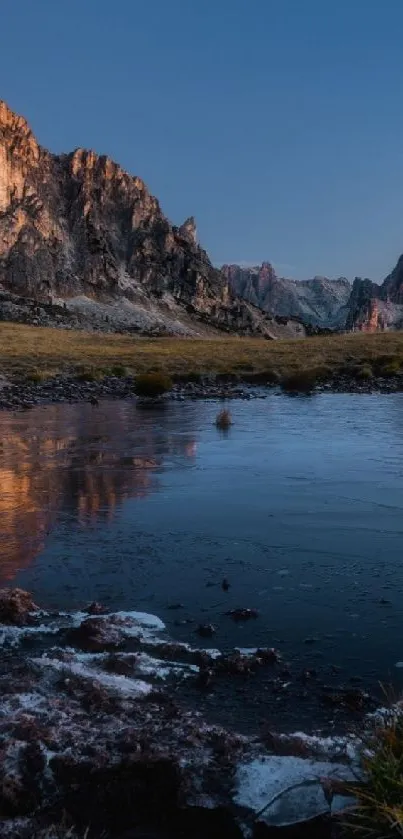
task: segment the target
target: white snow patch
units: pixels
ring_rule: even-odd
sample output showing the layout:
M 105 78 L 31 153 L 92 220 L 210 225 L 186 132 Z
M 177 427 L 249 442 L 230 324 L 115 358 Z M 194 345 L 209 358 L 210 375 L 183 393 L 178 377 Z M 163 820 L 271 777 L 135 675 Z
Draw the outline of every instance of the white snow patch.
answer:
M 284 826 L 306 821 L 329 811 L 321 784 L 321 779 L 334 778 L 352 782 L 355 777 L 346 765 L 294 757 L 266 756 L 238 766 L 237 775 L 237 788 L 234 800 L 237 805 L 251 810 L 257 814 L 268 805 L 259 819 L 273 826 Z M 342 796 L 335 796 L 332 803 L 332 811 L 339 811 L 350 804 L 353 799 Z
M 50 667 L 63 672 L 67 671 L 82 678 L 97 682 L 104 687 L 122 695 L 132 697 L 146 695 L 152 691 L 153 686 L 139 679 L 133 679 L 122 675 L 105 673 L 101 671 L 92 669 L 80 661 L 72 661 L 68 662 L 50 658 L 46 655 L 40 658 L 32 659 L 35 664 L 44 667 Z
M 0 717 L 6 717 L 12 714 L 25 713 L 23 714 L 33 712 L 42 706 L 45 701 L 43 696 L 38 693 L 21 693 L 19 694 L 12 694 L 9 699 L 3 696 L 0 708 Z
M 164 680 L 170 676 L 189 676 L 193 673 L 198 673 L 199 669 L 196 665 L 173 661 L 167 661 L 155 658 L 145 653 L 129 653 L 119 652 L 117 657 L 121 660 L 135 658 L 133 664 L 133 668 L 139 675 L 153 677 L 156 679 Z M 88 670 L 88 675 L 92 674 L 92 678 L 100 681 L 99 677 L 103 675 L 103 671 L 100 671 L 97 666 L 101 662 L 107 660 L 111 654 L 107 652 L 92 653 L 76 652 L 72 647 L 66 647 L 63 651 L 72 656 L 71 660 L 67 659 L 59 662 L 70 670 L 73 663 L 86 665 Z M 94 669 L 89 670 L 91 665 L 95 665 Z
M 42 624 L 38 626 L 26 626 L 22 627 L 8 626 L 4 626 L 0 628 L 0 646 L 8 646 L 13 647 L 18 646 L 22 639 L 30 635 L 39 634 L 56 634 L 60 629 L 57 627 Z
M 60 619 L 65 617 L 69 619 L 67 626 L 71 626 L 74 628 L 78 627 L 82 622 L 90 616 L 88 612 L 80 611 L 71 612 L 67 612 L 61 611 L 59 614 Z
M 132 619 L 138 623 L 142 627 L 153 629 L 156 631 L 162 631 L 165 629 L 165 625 L 161 619 L 154 615 L 147 613 L 136 611 L 119 611 L 110 614 L 106 617 L 116 617 L 125 619 L 126 618 Z
M 143 676 L 152 676 L 159 679 L 165 679 L 172 675 L 190 675 L 190 672 L 198 672 L 199 668 L 193 665 L 176 662 L 168 662 L 156 659 L 144 653 L 138 655 L 136 665 Z
M 161 619 L 154 615 L 139 611 L 132 610 L 130 611 L 119 611 L 93 615 L 86 611 L 64 612 L 59 612 L 59 618 L 68 618 L 68 624 L 58 624 L 58 629 L 63 628 L 65 626 L 76 628 L 80 626 L 82 622 L 89 619 L 94 620 L 111 619 L 115 618 L 122 619 L 128 619 L 133 621 L 133 625 L 121 626 L 122 632 L 128 637 L 138 637 L 141 635 L 148 640 L 152 640 L 154 633 L 160 632 L 165 629 L 165 625 Z
M 219 649 L 213 648 L 210 649 L 206 648 L 198 649 L 194 649 L 195 653 L 196 652 L 206 653 L 210 658 L 214 660 L 218 659 L 222 657 L 222 653 Z M 193 649 L 190 647 L 189 645 L 189 649 Z
M 361 743 L 360 739 L 351 735 L 322 737 L 318 735 L 310 735 L 298 730 L 290 735 L 281 735 L 282 740 L 291 742 L 295 740 L 302 742 L 313 751 L 327 757 L 336 757 L 344 754 L 350 761 L 357 761 L 358 757 L 359 747 Z

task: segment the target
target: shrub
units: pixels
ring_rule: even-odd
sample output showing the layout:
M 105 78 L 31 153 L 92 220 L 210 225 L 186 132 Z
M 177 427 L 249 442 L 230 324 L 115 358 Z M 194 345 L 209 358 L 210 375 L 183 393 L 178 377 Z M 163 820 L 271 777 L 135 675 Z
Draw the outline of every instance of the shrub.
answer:
M 110 371 L 110 375 L 115 377 L 118 378 L 124 378 L 128 377 L 129 373 L 128 368 L 123 365 L 118 364 L 111 367 Z
M 310 393 L 320 381 L 324 381 L 328 375 L 328 370 L 325 368 L 310 368 L 312 369 L 299 370 L 283 378 L 282 383 L 283 389 L 288 392 L 301 393 Z
M 364 364 L 358 367 L 357 367 L 355 371 L 355 375 L 357 379 L 363 381 L 371 379 L 373 376 L 373 372 L 372 367 L 368 364 Z
M 49 378 L 49 373 L 45 370 L 35 369 L 27 372 L 26 378 L 29 383 L 35 384 L 39 384 L 45 381 Z
M 135 392 L 138 396 L 148 398 L 156 398 L 160 397 L 172 389 L 173 383 L 169 375 L 162 372 L 152 372 L 137 376 L 135 382 Z
M 190 383 L 198 384 L 201 383 L 203 377 L 202 374 L 197 372 L 192 371 L 189 373 L 185 374 L 182 376 L 178 377 L 180 381 L 186 381 Z
M 400 359 L 396 358 L 383 364 L 379 369 L 379 375 L 383 377 L 392 377 L 399 374 L 401 370 L 401 364 Z
M 366 744 L 363 751 L 362 766 L 365 779 L 351 790 L 356 798 L 356 805 L 346 820 L 348 828 L 361 837 L 373 837 L 373 839 L 391 839 L 403 835 L 403 720 L 398 718 L 387 723 L 385 728 L 376 731 Z
M 218 429 L 223 430 L 228 430 L 232 424 L 232 419 L 230 411 L 227 409 L 222 409 L 217 415 L 215 422 Z
M 91 367 L 80 367 L 77 372 L 77 380 L 85 382 L 93 382 L 98 381 L 103 378 L 103 371 L 97 368 Z
M 241 381 L 257 385 L 273 385 L 281 383 L 281 377 L 279 373 L 273 369 L 269 368 L 261 371 L 249 372 L 245 372 L 238 377 L 242 380 Z

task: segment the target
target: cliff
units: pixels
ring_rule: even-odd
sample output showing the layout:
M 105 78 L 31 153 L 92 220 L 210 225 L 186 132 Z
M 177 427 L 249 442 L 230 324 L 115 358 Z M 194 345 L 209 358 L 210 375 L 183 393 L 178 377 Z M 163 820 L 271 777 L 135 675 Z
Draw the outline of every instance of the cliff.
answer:
M 60 304 L 91 325 L 108 324 L 111 328 L 136 330 L 143 332 L 193 334 L 216 328 L 250 334 L 261 333 L 271 337 L 275 324 L 261 312 L 249 305 L 234 299 L 225 276 L 211 264 L 206 253 L 197 243 L 195 222 L 192 216 L 180 227 L 173 226 L 164 215 L 156 198 L 152 196 L 140 178 L 131 176 L 108 157 L 82 149 L 63 155 L 54 155 L 39 145 L 26 121 L 12 112 L 4 102 L 0 102 L 0 285 L 4 294 L 12 294 L 35 302 Z
M 353 330 L 371 332 L 388 329 L 402 329 L 403 325 L 403 254 L 394 268 L 381 285 L 376 284 L 367 279 L 355 278 L 348 306 L 348 312 L 346 322 L 346 329 Z

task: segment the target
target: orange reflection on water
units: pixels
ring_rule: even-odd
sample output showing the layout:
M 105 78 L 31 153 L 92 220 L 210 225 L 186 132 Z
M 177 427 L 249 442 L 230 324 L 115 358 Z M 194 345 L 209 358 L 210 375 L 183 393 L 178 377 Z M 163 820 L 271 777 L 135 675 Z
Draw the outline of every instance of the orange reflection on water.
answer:
M 44 547 L 47 535 L 52 531 L 62 509 L 83 528 L 97 520 L 111 521 L 119 505 L 129 498 L 142 498 L 159 489 L 159 473 L 166 455 L 178 455 L 190 462 L 196 456 L 196 442 L 187 436 L 161 431 L 156 436 L 154 420 L 143 413 L 139 416 L 126 405 L 108 403 L 95 410 L 87 405 L 60 405 L 37 409 L 21 415 L 0 414 L 0 575 L 3 581 L 12 580 L 18 572 L 29 566 Z

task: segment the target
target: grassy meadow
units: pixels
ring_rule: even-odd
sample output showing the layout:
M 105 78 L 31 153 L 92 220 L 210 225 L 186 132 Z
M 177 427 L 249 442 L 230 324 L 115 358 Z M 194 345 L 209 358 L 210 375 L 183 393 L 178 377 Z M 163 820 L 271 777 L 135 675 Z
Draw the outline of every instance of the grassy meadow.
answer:
M 136 375 L 152 371 L 161 371 L 177 378 L 208 373 L 235 374 L 241 377 L 263 374 L 281 379 L 306 371 L 318 372 L 322 378 L 347 369 L 361 371 L 364 379 L 383 368 L 391 373 L 399 372 L 403 361 L 403 332 L 319 336 L 302 339 L 269 341 L 263 339 L 230 337 L 197 339 L 179 338 L 139 338 L 126 335 L 104 334 L 36 327 L 11 323 L 0 323 L 0 372 L 6 376 L 42 379 L 60 373 L 79 373 L 90 369 L 95 377 L 112 373 Z

